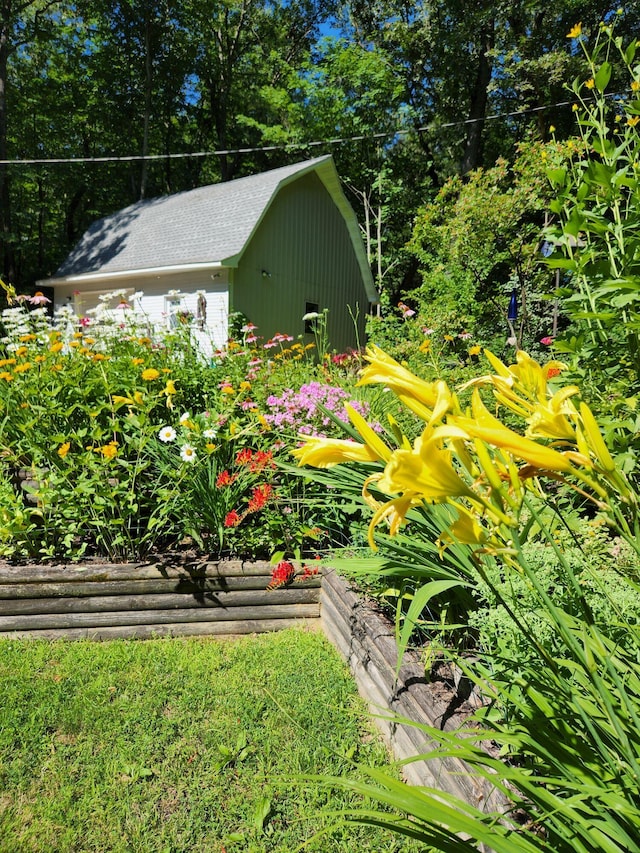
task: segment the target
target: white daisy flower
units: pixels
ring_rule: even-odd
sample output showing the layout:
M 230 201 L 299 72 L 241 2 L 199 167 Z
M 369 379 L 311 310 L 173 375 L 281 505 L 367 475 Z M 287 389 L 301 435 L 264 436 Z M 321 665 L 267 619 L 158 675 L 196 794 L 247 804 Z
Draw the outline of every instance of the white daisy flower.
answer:
M 186 462 L 193 463 L 196 461 L 196 455 L 195 450 L 193 446 L 189 444 L 186 444 L 182 446 L 180 453 L 181 459 Z
M 170 426 L 165 426 L 159 431 L 158 436 L 161 441 L 168 443 L 174 441 L 176 437 L 176 431 Z
M 216 430 L 212 428 L 208 428 L 203 431 L 203 436 L 208 439 L 212 439 L 216 437 L 217 433 L 217 431 Z

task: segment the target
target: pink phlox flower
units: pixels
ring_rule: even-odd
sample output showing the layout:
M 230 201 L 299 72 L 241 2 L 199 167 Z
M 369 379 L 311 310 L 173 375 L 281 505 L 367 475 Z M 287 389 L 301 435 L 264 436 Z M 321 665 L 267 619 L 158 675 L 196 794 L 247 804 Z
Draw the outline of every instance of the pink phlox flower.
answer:
M 540 341 L 540 343 L 546 346 L 550 346 L 554 342 L 554 338 L 551 336 L 544 336 Z

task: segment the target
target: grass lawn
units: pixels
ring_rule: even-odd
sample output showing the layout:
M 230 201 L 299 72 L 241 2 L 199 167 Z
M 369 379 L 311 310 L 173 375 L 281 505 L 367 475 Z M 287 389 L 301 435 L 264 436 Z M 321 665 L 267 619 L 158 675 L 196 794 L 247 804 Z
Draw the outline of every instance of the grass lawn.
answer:
M 229 642 L 201 639 L 64 643 L 0 641 L 0 852 L 7 853 L 106 851 L 241 853 L 290 853 L 330 821 L 321 811 L 348 807 L 351 795 L 291 779 L 294 774 L 354 772 L 351 759 L 384 767 L 389 758 L 368 719 L 347 669 L 323 636 L 304 630 L 288 630 Z M 371 829 L 354 826 L 336 831 L 312 843 L 308 849 L 328 853 L 335 851 L 412 851 L 420 848 Z

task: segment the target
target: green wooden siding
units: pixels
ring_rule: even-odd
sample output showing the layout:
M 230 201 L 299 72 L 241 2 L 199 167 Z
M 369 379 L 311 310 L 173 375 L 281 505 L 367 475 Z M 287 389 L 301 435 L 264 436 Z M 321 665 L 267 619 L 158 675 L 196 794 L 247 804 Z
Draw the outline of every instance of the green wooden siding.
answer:
M 266 340 L 278 332 L 295 336 L 304 335 L 303 317 L 307 303 L 316 303 L 320 310 L 328 309 L 328 327 L 331 346 L 339 351 L 356 346 L 358 341 L 349 306 L 355 316 L 359 306 L 359 342 L 364 344 L 364 327 L 369 305 L 360 270 L 344 220 L 318 176 L 310 174 L 282 188 L 250 242 L 233 277 L 232 310 L 240 311 L 259 326 L 258 334 Z M 304 339 L 309 343 L 314 338 L 307 334 Z

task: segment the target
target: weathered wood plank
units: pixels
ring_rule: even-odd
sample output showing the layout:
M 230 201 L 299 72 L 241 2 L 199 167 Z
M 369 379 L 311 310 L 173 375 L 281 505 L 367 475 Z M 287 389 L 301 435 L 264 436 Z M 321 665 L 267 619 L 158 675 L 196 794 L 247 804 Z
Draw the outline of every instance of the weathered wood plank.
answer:
M 248 577 L 258 575 L 270 576 L 273 567 L 266 561 L 251 561 L 227 560 L 213 561 L 209 560 L 187 561 L 166 560 L 168 561 L 115 564 L 68 564 L 46 565 L 31 564 L 27 565 L 0 565 L 0 584 L 57 582 L 61 583 L 81 580 L 106 581 L 152 579 L 157 578 Z
M 117 611 L 156 609 L 203 608 L 229 608 L 239 606 L 256 606 L 279 604 L 302 604 L 319 602 L 320 589 L 294 586 L 267 592 L 264 588 L 255 590 L 215 591 L 193 594 L 172 593 L 132 595 L 128 594 L 118 595 L 75 597 L 13 599 L 0 600 L 0 616 L 32 614 Z
M 423 666 L 418 656 L 409 651 L 403 660 L 397 684 L 395 680 L 396 654 L 393 626 L 351 592 L 343 580 L 333 573 L 324 576 L 321 597 L 321 626 L 325 634 L 349 665 L 361 694 L 368 702 L 374 721 L 399 760 L 431 752 L 435 745 L 421 729 L 399 723 L 393 714 L 439 729 L 456 696 L 451 691 L 426 682 Z M 489 782 L 478 777 L 470 767 L 455 759 L 420 761 L 406 765 L 403 770 L 406 779 L 413 784 L 432 786 L 460 797 L 480 808 L 491 810 L 504 807 L 504 797 Z M 456 729 L 460 724 L 460 718 L 444 721 L 444 729 Z
M 249 607 L 192 609 L 94 612 L 90 613 L 60 613 L 8 616 L 0 616 L 0 633 L 10 631 L 51 629 L 146 624 L 162 624 L 174 622 L 222 621 L 237 620 L 296 618 L 317 618 L 319 614 L 319 604 L 275 604 L 258 607 Z
M 157 578 L 142 580 L 133 580 L 88 582 L 82 581 L 56 583 L 0 584 L 0 600 L 9 600 L 33 598 L 74 597 L 124 594 L 130 595 L 174 593 L 204 595 L 221 591 L 250 590 L 265 590 L 271 579 L 271 574 L 259 576 L 195 579 L 188 578 L 176 579 Z M 320 582 L 317 578 L 295 585 L 296 588 L 319 588 Z
M 50 641 L 63 640 L 73 640 L 148 639 L 167 636 L 179 637 L 198 636 L 233 637 L 240 635 L 265 633 L 303 625 L 313 629 L 318 620 L 314 618 L 285 618 L 281 619 L 258 619 L 209 622 L 154 624 L 122 626 L 73 628 L 54 630 L 49 629 L 39 630 L 24 630 L 9 632 L 1 636 L 6 639 L 37 639 Z

